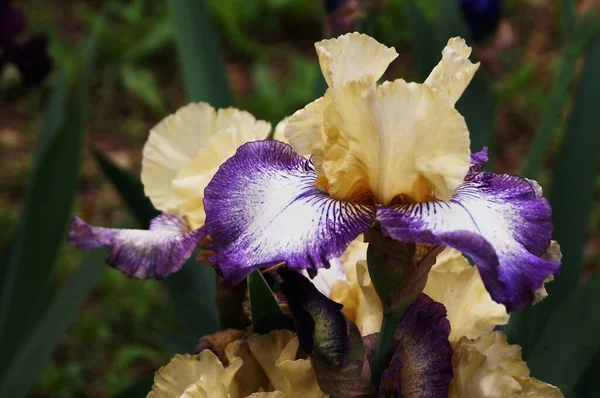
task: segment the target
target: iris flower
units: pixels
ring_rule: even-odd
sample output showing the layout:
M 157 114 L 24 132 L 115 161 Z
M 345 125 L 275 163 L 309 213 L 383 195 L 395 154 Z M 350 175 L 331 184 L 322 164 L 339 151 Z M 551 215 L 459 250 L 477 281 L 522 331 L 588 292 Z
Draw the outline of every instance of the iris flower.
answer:
M 204 191 L 205 229 L 212 239 L 215 255 L 209 259 L 230 284 L 239 283 L 255 269 L 285 262 L 290 269 L 305 270 L 313 277 L 319 268 L 328 267 L 331 259 L 339 256 L 356 237 L 370 228 L 377 228 L 385 235 L 398 241 L 450 246 L 471 257 L 493 299 L 511 311 L 531 303 L 546 278 L 558 270 L 560 264 L 540 258 L 549 246 L 552 233 L 551 210 L 537 183 L 517 176 L 479 171 L 487 161 L 487 150 L 471 154 L 468 126 L 454 106 L 479 67 L 468 60 L 471 50 L 461 38 L 451 38 L 442 52 L 442 59 L 422 85 L 400 79 L 378 85 L 377 81 L 397 55 L 396 51 L 363 34 L 352 33 L 315 44 L 321 68 L 329 87 L 326 94 L 291 116 L 284 131 L 290 145 L 277 141 L 255 141 L 241 146 L 234 155 L 222 164 Z
M 476 42 L 479 42 L 495 32 L 502 14 L 503 2 L 502 0 L 460 0 L 460 5 L 462 12 L 470 31 L 472 39 Z
M 423 84 L 409 83 L 401 79 L 377 85 L 378 80 L 398 53 L 365 35 L 354 33 L 315 44 L 321 68 L 329 87 L 326 94 L 278 125 L 276 136 L 284 127 L 288 143 L 265 139 L 271 127 L 247 113 L 229 108 L 216 111 L 206 104 L 191 104 L 165 119 L 152 130 L 144 151 L 142 178 L 146 192 L 155 206 L 164 213 L 151 222 L 150 231 L 109 229 L 91 226 L 75 216 L 67 239 L 83 250 L 104 246 L 110 251 L 109 264 L 136 278 L 161 278 L 179 270 L 201 240 L 210 235 L 214 255 L 209 259 L 229 284 L 237 284 L 254 270 L 285 262 L 289 268 L 316 276 L 318 269 L 327 268 L 357 236 L 373 227 L 396 241 L 450 246 L 471 257 L 478 268 L 483 281 L 493 300 L 504 305 L 509 312 L 533 302 L 535 293 L 558 269 L 561 263 L 543 259 L 552 235 L 551 210 L 536 182 L 516 176 L 479 171 L 487 162 L 487 150 L 471 154 L 468 126 L 454 106 L 479 66 L 469 61 L 470 49 L 461 38 L 452 38 L 442 52 L 442 59 Z

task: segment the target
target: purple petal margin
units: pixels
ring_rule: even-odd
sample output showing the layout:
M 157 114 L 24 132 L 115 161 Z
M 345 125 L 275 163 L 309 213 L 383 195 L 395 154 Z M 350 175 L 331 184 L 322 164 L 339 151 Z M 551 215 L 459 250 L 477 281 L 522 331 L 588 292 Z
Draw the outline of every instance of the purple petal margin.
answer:
M 162 214 L 152 220 L 148 230 L 116 229 L 91 226 L 75 215 L 72 220 L 66 241 L 81 250 L 90 250 L 100 247 L 105 247 L 109 253 L 108 264 L 131 277 L 141 279 L 157 279 L 164 278 L 180 270 L 186 261 L 192 254 L 198 242 L 206 236 L 203 228 L 190 232 L 188 227 L 180 217 Z
M 289 145 L 273 140 L 250 142 L 240 147 L 235 154 L 222 165 L 204 191 L 204 206 L 206 213 L 206 228 L 213 241 L 213 250 L 217 253 L 209 259 L 229 284 L 237 284 L 255 269 L 285 261 L 289 267 L 299 270 L 306 269 L 310 276 L 315 276 L 317 268 L 328 267 L 330 259 L 340 255 L 351 241 L 374 223 L 374 209 L 365 206 L 334 200 L 315 186 L 316 176 L 311 162 L 296 154 Z
M 451 246 L 472 257 L 480 272 L 486 287 L 495 301 L 504 304 L 509 312 L 530 304 L 534 297 L 533 292 L 541 287 L 546 277 L 559 271 L 560 263 L 547 261 L 540 258 L 549 246 L 553 229 L 551 218 L 551 209 L 548 201 L 539 196 L 539 191 L 530 181 L 516 176 L 483 172 L 468 173 L 466 180 L 449 202 L 438 201 L 399 206 L 394 208 L 378 208 L 377 217 L 385 234 L 399 241 L 410 241 Z
M 472 172 L 477 171 L 484 167 L 487 163 L 489 160 L 488 147 L 483 147 L 481 151 L 474 153 L 471 154 L 471 158 L 470 171 Z
M 380 385 L 379 397 L 401 397 L 444 398 L 448 396 L 449 385 L 453 376 L 452 363 L 453 350 L 449 341 L 450 325 L 446 317 L 446 310 L 444 305 L 436 302 L 426 295 L 422 293 L 405 313 L 399 323 L 395 333 L 395 337 L 398 343 L 394 354 L 387 369 L 383 372 Z

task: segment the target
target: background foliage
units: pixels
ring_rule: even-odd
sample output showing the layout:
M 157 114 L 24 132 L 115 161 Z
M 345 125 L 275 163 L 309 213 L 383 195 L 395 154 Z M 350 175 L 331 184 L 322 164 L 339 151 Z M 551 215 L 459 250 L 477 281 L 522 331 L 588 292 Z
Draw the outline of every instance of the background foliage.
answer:
M 145 227 L 156 211 L 144 196 L 138 176 L 142 146 L 152 124 L 191 100 L 246 109 L 274 124 L 315 98 L 323 87 L 312 44 L 323 37 L 325 14 L 321 3 L 314 0 L 194 0 L 68 1 L 59 7 L 43 0 L 23 0 L 16 3 L 26 14 L 30 26 L 49 35 L 54 71 L 39 88 L 23 85 L 14 69 L 4 68 L 0 76 L 0 152 L 3 179 L 0 183 L 0 248 L 0 397 L 145 396 L 153 373 L 175 352 L 189 352 L 201 336 L 224 327 L 245 327 L 243 317 L 231 308 L 231 299 L 218 295 L 214 272 L 208 266 L 192 265 L 163 282 L 135 281 L 106 267 L 102 250 L 85 255 L 63 244 L 67 222 L 73 210 L 95 224 Z M 513 314 L 507 333 L 511 342 L 520 344 L 534 376 L 559 386 L 568 397 L 595 397 L 600 369 L 600 317 L 594 307 L 600 301 L 597 271 L 600 216 L 598 166 L 599 156 L 600 44 L 593 1 L 513 1 L 504 3 L 504 18 L 494 37 L 477 45 L 476 54 L 482 61 L 480 72 L 457 105 L 470 127 L 473 149 L 490 146 L 493 170 L 523 174 L 541 182 L 554 208 L 555 236 L 562 246 L 564 265 L 560 276 L 548 286 L 550 297 L 537 306 Z M 445 40 L 454 35 L 470 36 L 457 1 L 388 0 L 383 11 L 366 16 L 358 25 L 383 43 L 395 46 L 401 55 L 385 77 L 421 81 L 437 61 Z M 249 280 L 253 315 L 260 319 L 275 305 L 260 273 Z

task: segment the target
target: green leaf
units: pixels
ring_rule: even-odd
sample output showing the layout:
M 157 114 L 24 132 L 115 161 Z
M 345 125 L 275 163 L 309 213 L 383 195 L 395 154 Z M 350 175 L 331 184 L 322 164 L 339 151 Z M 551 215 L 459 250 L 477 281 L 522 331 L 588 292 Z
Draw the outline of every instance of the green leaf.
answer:
M 289 322 L 285 317 L 271 289 L 262 275 L 259 270 L 255 270 L 247 277 L 248 291 L 253 329 L 257 333 L 262 334 L 266 334 L 273 330 L 289 328 Z
M 194 347 L 198 344 L 198 340 L 176 331 L 165 329 L 161 329 L 155 331 L 153 340 L 157 342 L 163 351 L 167 353 L 171 356 L 178 354 L 190 353 Z
M 164 18 L 166 19 L 157 21 L 139 43 L 134 46 L 129 47 L 123 55 L 123 59 L 133 63 L 144 58 L 150 57 L 156 54 L 169 44 L 174 38 L 173 26 L 170 18 Z
M 438 13 L 439 29 L 437 29 L 438 36 L 437 37 L 439 55 L 450 38 L 458 36 L 465 38 L 469 36 L 469 34 L 462 15 L 458 1 L 440 1 L 438 4 Z
M 159 85 L 153 72 L 146 68 L 136 67 L 131 64 L 126 64 L 121 67 L 120 72 L 121 79 L 126 88 L 148 106 L 157 114 L 162 114 L 165 110 L 165 106 L 160 93 Z
M 143 378 L 134 384 L 122 391 L 113 396 L 113 398 L 145 398 L 149 392 L 152 388 L 153 382 L 153 375 L 150 375 Z
M 568 39 L 567 40 L 571 38 L 574 33 L 576 20 L 576 4 L 575 0 L 561 0 L 561 4 L 560 15 L 563 32 L 563 36 Z
M 581 47 L 574 43 L 567 42 L 564 48 L 556 71 L 553 85 L 547 101 L 545 105 L 539 126 L 537 130 L 523 169 L 521 174 L 525 177 L 534 179 L 537 178 L 544 159 L 554 141 L 556 133 L 559 129 L 560 123 L 565 106 L 569 98 L 568 93 L 569 86 L 574 76 L 576 63 L 581 53 Z
M 600 379 L 597 377 L 600 373 L 600 352 L 597 352 L 594 358 L 588 366 L 586 371 L 579 380 L 574 390 L 573 396 L 578 397 L 594 397 L 600 389 Z
M 457 103 L 456 108 L 464 117 L 470 133 L 471 145 L 471 151 L 474 152 L 480 151 L 485 145 L 489 148 L 490 156 L 490 161 L 487 166 L 488 170 L 492 165 L 491 156 L 493 153 L 494 131 L 496 108 L 498 101 L 498 96 L 491 86 L 489 82 L 482 77 L 476 75 L 471 82 Z
M 551 185 L 550 200 L 553 210 L 553 218 L 555 229 L 555 239 L 560 243 L 563 256 L 562 267 L 560 273 L 554 282 L 548 284 L 549 297 L 535 307 L 536 316 L 534 336 L 546 328 L 545 323 L 553 309 L 578 286 L 583 265 L 583 249 L 587 239 L 587 229 L 590 219 L 590 213 L 594 205 L 595 181 L 598 171 L 600 136 L 597 129 L 600 124 L 600 114 L 597 110 L 600 88 L 600 76 L 597 72 L 600 68 L 600 41 L 595 41 L 588 51 L 564 138 L 554 166 L 554 177 Z
M 148 228 L 151 219 L 161 214 L 154 208 L 149 198 L 145 196 L 143 185 L 137 176 L 121 168 L 117 165 L 104 153 L 92 144 L 90 149 L 94 158 L 104 174 L 112 184 L 129 210 L 135 217 L 138 223 L 144 228 Z
M 210 14 L 208 13 L 205 0 L 168 0 L 175 30 L 175 36 L 179 51 L 186 86 L 189 97 L 192 101 L 206 101 L 216 108 L 226 107 L 232 105 L 232 100 L 228 82 L 223 54 Z
M 25 397 L 41 375 L 45 365 L 49 360 L 63 335 L 105 268 L 105 253 L 101 251 L 96 251 L 89 254 L 73 273 L 54 297 L 42 317 L 38 319 L 33 330 L 17 351 L 10 362 L 0 382 L 0 397 Z
M 33 169 L 26 192 L 23 208 L 6 272 L 0 284 L 0 355 L 3 359 L 0 371 L 4 368 L 36 322 L 36 318 L 47 304 L 49 293 L 52 267 L 63 241 L 76 190 L 76 184 L 85 124 L 85 106 L 89 81 L 97 39 L 96 29 L 87 43 L 84 61 L 76 90 L 68 90 L 69 84 L 62 80 L 56 86 L 48 111 L 38 147 L 35 152 Z M 68 104 L 65 100 L 65 92 L 70 92 Z
M 34 155 L 34 159 L 38 161 L 43 158 L 44 154 L 48 151 L 50 146 L 54 140 L 58 131 L 64 120 L 66 114 L 65 110 L 67 103 L 69 91 L 69 84 L 67 80 L 64 76 L 60 76 L 53 88 L 43 120 L 44 120 L 40 133 Z
M 172 275 L 164 281 L 173 301 L 175 313 L 183 327 L 184 333 L 196 343 L 201 336 L 214 333 L 219 330 L 219 313 L 216 303 L 216 277 L 215 272 L 211 267 L 198 263 L 193 256 L 184 266 L 182 270 Z
M 408 0 L 405 5 L 406 9 L 406 22 L 408 26 L 409 33 L 411 40 L 413 52 L 416 60 L 418 75 L 421 80 L 425 80 L 438 61 L 442 48 L 436 49 L 437 45 L 434 27 L 426 17 L 417 0 Z
M 574 388 L 576 383 L 584 373 L 586 369 L 600 351 L 600 311 L 595 310 L 600 300 L 600 277 L 594 277 L 591 281 L 579 287 L 559 305 L 554 310 L 548 320 L 531 354 L 526 358 L 533 376 L 544 381 L 560 387 L 566 396 L 570 396 L 569 392 Z
M 498 97 L 487 80 L 479 72 L 475 76 L 457 103 L 456 108 L 464 117 L 470 133 L 472 152 L 480 151 L 486 145 L 489 149 L 489 153 L 493 154 L 492 146 L 495 121 L 495 113 Z M 458 36 L 463 37 L 468 37 L 468 31 L 457 1 L 440 1 L 438 5 L 438 16 L 439 26 L 437 38 L 437 45 L 434 50 L 436 56 L 430 69 L 426 71 L 427 75 L 421 76 L 425 78 L 441 57 L 441 52 L 450 38 Z M 487 167 L 491 168 L 491 161 Z

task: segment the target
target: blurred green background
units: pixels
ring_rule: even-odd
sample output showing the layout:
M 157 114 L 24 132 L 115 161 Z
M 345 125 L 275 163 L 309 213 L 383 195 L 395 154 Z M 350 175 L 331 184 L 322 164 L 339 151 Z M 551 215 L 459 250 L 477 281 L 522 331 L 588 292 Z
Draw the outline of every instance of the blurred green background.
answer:
M 150 128 L 165 116 L 191 100 L 206 100 L 217 106 L 234 105 L 274 124 L 322 94 L 323 86 L 313 44 L 324 37 L 344 32 L 334 13 L 330 17 L 319 0 L 147 0 L 65 1 L 19 0 L 11 4 L 22 11 L 28 23 L 19 38 L 39 32 L 47 34 L 52 71 L 38 84 L 28 84 L 15 64 L 0 61 L 0 247 L 2 251 L 0 325 L 0 396 L 71 397 L 146 396 L 148 379 L 175 352 L 190 351 L 198 338 L 228 324 L 212 303 L 215 293 L 214 275 L 208 267 L 195 269 L 198 285 L 174 277 L 169 283 L 133 280 L 103 265 L 104 253 L 82 253 L 64 243 L 65 224 L 73 211 L 96 226 L 143 225 L 154 211 L 140 195 L 139 176 L 142 149 Z M 595 274 L 599 264 L 600 212 L 598 169 L 600 136 L 600 45 L 596 34 L 598 5 L 593 1 L 506 0 L 501 17 L 480 38 L 455 0 L 362 1 L 354 27 L 397 49 L 400 55 L 384 77 L 422 81 L 439 57 L 447 38 L 459 34 L 467 37 L 483 67 L 457 106 L 469 124 L 474 151 L 487 144 L 491 149 L 492 170 L 534 177 L 543 185 L 555 211 L 556 236 L 565 255 L 563 272 L 549 287 L 550 298 L 536 307 L 516 313 L 507 329 L 511 342 L 520 344 L 534 376 L 560 386 L 567 396 L 593 397 L 600 378 L 600 291 Z M 209 304 L 201 304 L 198 292 L 207 295 Z

